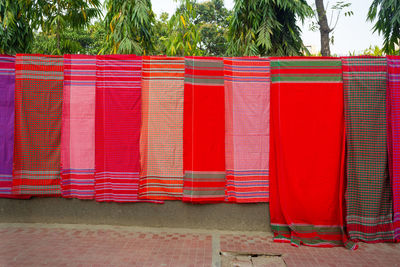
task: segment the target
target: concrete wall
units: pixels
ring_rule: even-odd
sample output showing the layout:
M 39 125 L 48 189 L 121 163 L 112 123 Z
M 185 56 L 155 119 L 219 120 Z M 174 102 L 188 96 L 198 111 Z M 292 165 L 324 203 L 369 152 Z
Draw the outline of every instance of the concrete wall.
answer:
M 214 204 L 198 205 L 183 203 L 179 201 L 167 201 L 163 204 L 139 203 L 101 203 L 93 201 L 57 198 L 34 198 L 27 200 L 0 199 L 0 222 L 37 223 L 91 224 L 99 224 L 133 226 L 159 227 L 205 229 L 231 230 L 244 231 L 270 231 L 269 220 L 268 204 L 264 203 L 252 204 Z

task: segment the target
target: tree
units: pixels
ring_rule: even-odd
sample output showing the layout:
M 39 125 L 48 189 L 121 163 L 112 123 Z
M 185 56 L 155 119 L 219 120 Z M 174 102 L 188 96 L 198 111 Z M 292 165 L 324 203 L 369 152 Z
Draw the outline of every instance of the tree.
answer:
M 227 44 L 227 33 L 229 26 L 229 19 L 232 12 L 227 10 L 224 6 L 223 0 L 211 0 L 205 2 L 199 3 L 195 3 L 195 10 L 197 15 L 194 21 L 195 25 L 200 25 L 201 42 L 200 44 L 202 49 L 205 55 L 220 56 L 225 55 L 228 47 Z
M 183 56 L 187 55 L 192 56 L 201 55 L 200 42 L 201 35 L 200 34 L 199 25 L 195 24 L 196 14 L 194 7 L 195 1 L 187 0 L 180 0 L 181 5 L 174 14 L 171 18 L 168 24 L 169 37 L 166 42 L 167 51 L 167 55 L 174 56 Z
M 152 42 L 154 46 L 152 51 L 151 52 L 152 54 L 157 55 L 165 55 L 167 52 L 166 42 L 167 42 L 169 34 L 168 23 L 169 17 L 168 13 L 164 12 L 162 12 L 159 18 L 156 17 L 154 25 L 154 29 L 152 37 Z
M 145 54 L 152 50 L 152 39 L 151 39 L 153 27 L 154 17 L 150 0 L 106 0 L 105 4 L 107 11 L 104 22 L 106 29 L 106 44 L 101 53 L 121 54 Z
M 32 9 L 27 0 L 0 0 L 0 53 L 9 54 L 21 53 L 25 52 L 29 52 L 32 43 L 33 37 L 33 28 L 30 23 Z
M 70 40 L 65 34 L 68 29 L 76 29 L 85 27 L 89 25 L 91 19 L 98 17 L 101 13 L 100 8 L 101 4 L 99 0 L 33 0 L 31 1 L 36 10 L 36 16 L 34 20 L 34 24 L 39 25 L 46 35 L 55 38 L 55 48 L 50 54 L 63 54 L 75 49 L 76 49 L 77 43 Z
M 91 54 L 93 55 L 98 54 L 104 45 L 105 34 L 105 30 L 101 22 L 96 22 L 96 23 L 85 28 L 73 29 L 75 28 L 68 28 L 64 29 L 63 36 L 63 40 L 60 45 L 60 50 L 65 54 Z M 32 47 L 32 53 L 50 54 L 57 49 L 57 45 L 56 40 L 52 35 L 48 35 L 44 32 L 36 33 Z
M 353 11 L 347 9 L 352 5 L 345 1 L 337 1 L 331 8 L 330 20 L 328 23 L 327 12 L 329 8 L 328 4 L 325 8 L 323 0 L 315 0 L 316 9 L 314 13 L 317 23 L 313 23 L 310 29 L 314 31 L 319 29 L 321 38 L 321 56 L 331 56 L 330 47 L 330 43 L 333 43 L 333 36 L 331 39 L 330 35 L 335 29 L 339 19 L 342 11 L 345 11 L 345 16 L 349 16 L 353 15 Z M 335 17 L 335 23 L 333 21 Z
M 312 10 L 305 0 L 235 0 L 235 3 L 229 29 L 229 46 L 228 50 L 229 54 L 236 56 L 249 55 L 261 55 L 290 56 L 301 55 L 303 50 L 306 50 L 300 36 L 301 32 L 300 28 L 296 25 L 297 19 L 303 20 L 312 13 Z
M 400 32 L 400 0 L 374 0 L 371 5 L 369 9 L 367 17 L 371 22 L 377 19 L 377 20 L 373 28 L 374 32 L 378 32 L 379 34 L 383 34 L 384 40 L 383 51 L 388 54 L 396 54 L 396 45 L 399 46 Z

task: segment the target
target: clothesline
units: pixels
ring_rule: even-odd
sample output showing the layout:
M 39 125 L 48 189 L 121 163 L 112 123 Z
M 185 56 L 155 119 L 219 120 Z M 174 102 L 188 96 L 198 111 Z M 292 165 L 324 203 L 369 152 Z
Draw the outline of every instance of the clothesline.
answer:
M 326 247 L 343 245 L 355 249 L 354 241 L 377 242 L 392 242 L 400 240 L 399 152 L 398 147 L 400 57 L 274 57 L 270 58 L 250 57 L 227 58 L 211 57 L 180 57 L 117 55 L 98 56 L 76 55 L 55 56 L 20 54 L 14 56 L 0 55 L 0 197 L 27 198 L 34 196 L 52 196 L 112 202 L 142 202 L 163 203 L 166 199 L 195 203 L 246 203 L 269 202 L 272 228 L 276 241 Z

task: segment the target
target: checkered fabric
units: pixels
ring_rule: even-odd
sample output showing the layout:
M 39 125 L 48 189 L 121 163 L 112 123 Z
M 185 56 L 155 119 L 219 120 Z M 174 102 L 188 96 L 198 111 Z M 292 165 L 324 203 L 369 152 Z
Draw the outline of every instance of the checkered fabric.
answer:
M 387 72 L 386 59 L 378 57 L 351 57 L 342 59 L 344 87 L 347 155 L 347 186 L 345 195 L 347 216 L 346 215 L 347 229 L 350 238 L 355 241 L 376 242 L 390 242 L 394 240 L 394 236 L 392 220 L 392 196 L 388 168 L 386 124 L 386 98 Z
M 95 198 L 97 201 L 130 202 L 135 202 L 139 201 L 138 196 L 140 161 L 139 143 L 141 120 L 141 91 L 142 57 L 131 55 L 107 55 L 105 56 L 97 56 L 96 61 L 96 91 L 95 136 L 95 163 L 96 167 L 95 174 Z
M 94 199 L 94 172 L 95 164 L 94 160 L 95 154 L 95 109 L 96 57 L 85 55 L 64 55 L 64 89 L 61 146 L 61 188 L 62 196 L 67 198 Z
M 13 193 L 19 194 L 38 195 L 60 195 L 60 145 L 62 116 L 63 78 L 63 56 L 56 56 L 17 54 L 16 59 L 15 118 L 15 135 L 13 181 Z
M 242 57 L 238 58 L 224 58 L 225 96 L 225 135 L 226 147 L 225 151 L 226 157 L 226 200 L 230 202 L 244 203 L 257 202 L 267 202 L 269 199 L 269 120 L 270 88 L 270 63 L 268 59 L 255 57 Z
M 139 197 L 145 199 L 161 199 L 176 200 L 182 198 L 183 186 L 183 112 L 184 90 L 184 58 L 159 56 L 143 57 L 142 86 L 142 121 L 140 145 L 141 166 L 139 192 Z

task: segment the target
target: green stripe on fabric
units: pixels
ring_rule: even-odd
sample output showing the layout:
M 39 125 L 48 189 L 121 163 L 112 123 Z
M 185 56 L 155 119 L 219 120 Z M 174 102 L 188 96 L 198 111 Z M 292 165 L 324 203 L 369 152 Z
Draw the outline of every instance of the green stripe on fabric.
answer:
M 194 173 L 186 172 L 184 177 L 186 178 L 197 179 L 202 179 L 198 181 L 206 181 L 206 179 L 221 179 L 225 180 L 226 174 L 224 173 Z
M 193 59 L 195 60 L 190 59 L 186 59 L 188 60 L 185 60 L 185 65 L 193 67 L 212 68 L 223 70 L 223 60 L 201 60 Z
M 24 170 L 20 170 L 22 171 L 17 171 L 17 173 L 32 174 L 60 174 L 60 171 L 36 171 Z
M 185 83 L 195 84 L 199 84 L 216 85 L 223 85 L 224 83 L 224 78 L 222 77 L 217 78 L 219 79 L 208 79 L 206 78 L 202 79 L 197 77 L 195 78 L 189 77 L 185 77 Z
M 289 227 L 290 226 L 275 225 L 271 224 L 271 229 L 281 232 L 289 232 L 294 231 L 300 233 L 315 233 L 313 232 L 324 234 L 342 234 L 342 230 L 341 227 L 337 226 L 327 227 L 322 226 L 306 225 L 293 225 Z
M 19 60 L 18 59 L 17 64 L 26 65 L 30 65 L 49 66 L 63 66 L 63 59 L 62 57 L 58 58 L 48 57 L 25 56 L 22 56 L 21 59 L 23 60 Z
M 39 180 L 47 180 L 60 179 L 60 176 L 53 176 L 49 175 L 35 176 L 25 175 L 21 175 L 20 178 L 22 179 Z
M 279 75 L 274 75 L 270 78 L 272 82 L 341 82 L 343 78 L 339 75 L 330 76 L 310 75 L 297 76 Z

